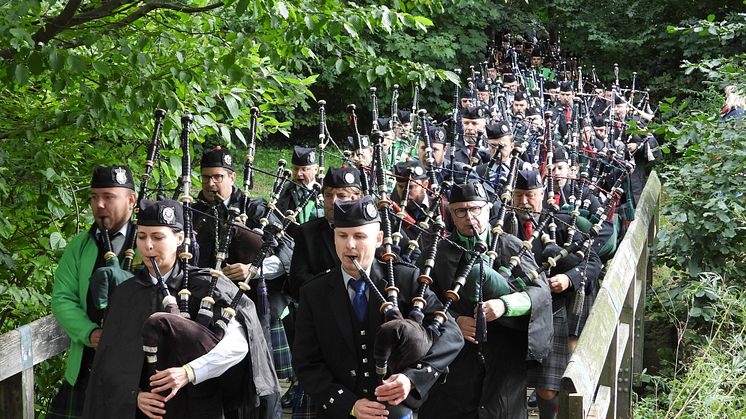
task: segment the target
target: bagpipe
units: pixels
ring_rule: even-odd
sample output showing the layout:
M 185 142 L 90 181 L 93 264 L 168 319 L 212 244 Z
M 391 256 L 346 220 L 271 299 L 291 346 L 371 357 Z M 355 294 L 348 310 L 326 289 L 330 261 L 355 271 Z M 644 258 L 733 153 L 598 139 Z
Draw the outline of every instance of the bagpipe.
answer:
M 97 227 L 101 238 L 105 254 L 104 253 L 105 266 L 96 270 L 90 278 L 90 286 L 91 292 L 94 297 L 94 303 L 98 309 L 104 309 L 108 307 L 109 296 L 116 286 L 133 276 L 131 270 L 135 254 L 136 221 L 129 228 L 123 245 L 124 257 L 121 267 L 117 255 L 113 252 L 108 230 L 109 226 L 102 221 Z M 155 121 L 150 144 L 148 148 L 145 164 L 145 171 L 142 176 L 137 198 L 133 212 L 134 218 L 136 220 L 141 200 L 145 197 L 154 168 L 159 159 L 161 143 L 160 136 L 166 113 L 163 109 L 155 109 L 154 114 Z

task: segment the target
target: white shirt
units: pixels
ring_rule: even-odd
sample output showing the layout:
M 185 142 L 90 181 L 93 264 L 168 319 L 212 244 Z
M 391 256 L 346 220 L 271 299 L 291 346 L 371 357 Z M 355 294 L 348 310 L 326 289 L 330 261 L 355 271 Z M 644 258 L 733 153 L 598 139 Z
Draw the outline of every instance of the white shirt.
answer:
M 241 325 L 234 317 L 229 323 L 224 336 L 220 342 L 210 351 L 204 355 L 188 363 L 192 369 L 195 377 L 194 384 L 198 384 L 212 378 L 218 377 L 224 373 L 233 366 L 238 364 L 244 359 L 248 352 L 248 345 L 246 333 Z
M 248 352 L 248 344 L 246 334 L 240 323 L 234 317 L 228 324 L 224 337 L 213 349 L 204 355 L 188 363 L 194 373 L 195 379 L 194 384 L 198 384 L 209 379 L 220 376 L 230 368 L 243 360 Z M 168 280 L 172 274 L 173 268 L 162 276 L 164 281 Z M 151 281 L 157 285 L 157 278 L 150 275 Z

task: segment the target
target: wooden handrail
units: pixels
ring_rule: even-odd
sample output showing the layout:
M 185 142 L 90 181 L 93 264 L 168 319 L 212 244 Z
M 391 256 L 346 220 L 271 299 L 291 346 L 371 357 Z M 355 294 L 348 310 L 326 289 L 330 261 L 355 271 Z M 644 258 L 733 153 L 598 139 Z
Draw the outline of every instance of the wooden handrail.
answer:
M 661 184 L 654 171 L 648 179 L 636 209 L 635 219 L 631 224 L 610 265 L 575 350 L 564 373 L 561 384 L 559 418 L 570 418 L 605 417 L 610 418 L 631 417 L 631 400 L 632 386 L 635 375 L 641 373 L 645 290 L 651 276 L 651 267 L 648 255 L 648 247 L 657 233 L 657 219 Z
M 69 339 L 57 321 L 51 314 L 0 336 L 0 418 L 15 418 L 32 419 L 34 415 L 34 385 L 33 366 L 38 364 L 63 352 L 69 345 Z

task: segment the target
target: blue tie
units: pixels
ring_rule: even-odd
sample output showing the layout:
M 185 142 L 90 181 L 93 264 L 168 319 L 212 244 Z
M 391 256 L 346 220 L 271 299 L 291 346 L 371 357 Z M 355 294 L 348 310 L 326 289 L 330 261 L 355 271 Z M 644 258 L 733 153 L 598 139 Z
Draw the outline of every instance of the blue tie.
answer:
M 368 300 L 366 294 L 366 285 L 365 280 L 361 279 L 360 280 L 350 279 L 347 286 L 351 286 L 355 291 L 355 295 L 352 302 L 353 309 L 359 321 L 363 322 L 367 310 Z

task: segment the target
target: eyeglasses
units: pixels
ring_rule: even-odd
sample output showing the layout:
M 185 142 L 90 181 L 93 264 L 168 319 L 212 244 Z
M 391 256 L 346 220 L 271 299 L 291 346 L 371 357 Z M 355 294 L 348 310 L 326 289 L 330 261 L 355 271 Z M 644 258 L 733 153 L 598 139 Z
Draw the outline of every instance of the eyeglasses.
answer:
M 474 216 L 478 216 L 481 214 L 482 210 L 487 204 L 477 207 L 465 207 L 453 209 L 454 215 L 459 218 L 464 218 L 469 213 Z
M 209 183 L 210 180 L 217 184 L 222 183 L 226 175 L 222 174 L 216 174 L 212 175 L 201 175 L 202 183 Z

